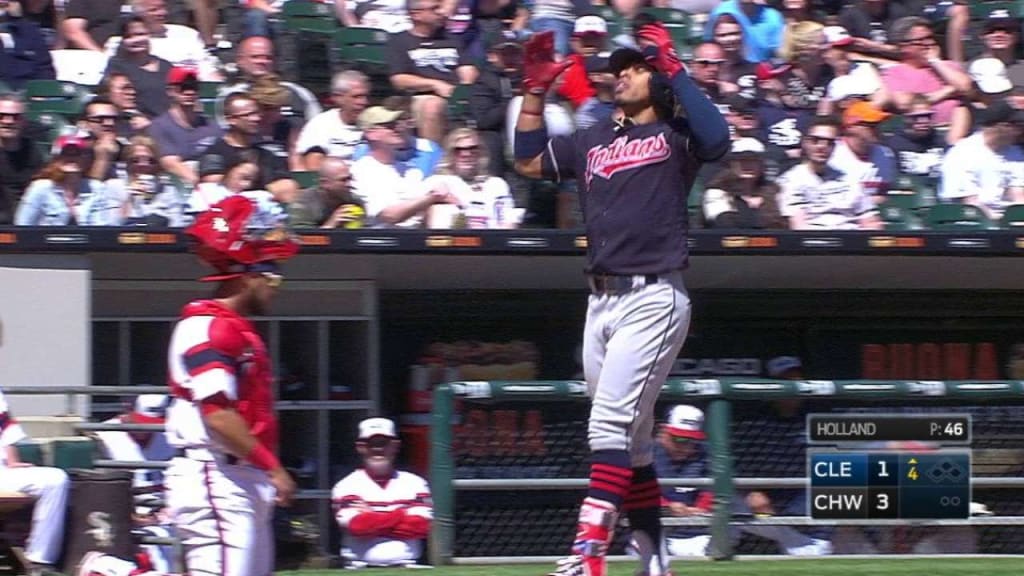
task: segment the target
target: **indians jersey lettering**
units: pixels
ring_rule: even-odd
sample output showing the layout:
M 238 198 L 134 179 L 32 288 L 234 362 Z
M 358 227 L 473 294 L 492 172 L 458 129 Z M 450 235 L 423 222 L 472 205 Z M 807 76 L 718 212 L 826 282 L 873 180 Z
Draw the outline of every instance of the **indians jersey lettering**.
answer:
M 578 190 L 588 236 L 588 272 L 608 274 L 659 274 L 684 269 L 687 265 L 687 197 L 701 163 L 693 153 L 688 124 L 682 118 L 669 122 L 659 121 L 648 124 L 622 126 L 610 119 L 566 136 L 553 137 L 542 155 L 543 176 L 560 181 L 579 178 Z

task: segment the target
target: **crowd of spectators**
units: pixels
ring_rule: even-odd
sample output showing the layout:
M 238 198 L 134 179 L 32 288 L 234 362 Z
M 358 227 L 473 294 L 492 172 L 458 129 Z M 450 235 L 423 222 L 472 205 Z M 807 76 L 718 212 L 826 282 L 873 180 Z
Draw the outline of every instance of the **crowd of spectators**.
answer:
M 696 227 L 778 229 L 880 229 L 887 225 L 884 209 L 899 194 L 915 209 L 942 202 L 974 206 L 985 219 L 997 223 L 1008 205 L 1024 203 L 1024 95 L 1024 60 L 1019 60 L 1021 21 L 1000 3 L 981 4 L 981 11 L 964 0 L 609 0 L 468 0 L 336 0 L 324 13 L 342 27 L 373 27 L 388 33 L 385 73 L 346 67 L 332 70 L 327 86 L 307 86 L 279 65 L 284 58 L 303 62 L 307 54 L 286 53 L 285 3 L 316 0 L 193 0 L 0 0 L 0 225 L 183 226 L 218 198 L 242 193 L 280 204 L 298 227 L 345 228 L 373 227 L 502 228 L 557 225 L 572 203 L 543 201 L 544 194 L 572 199 L 575 186 L 523 181 L 508 168 L 515 120 L 519 106 L 524 39 L 535 32 L 554 31 L 557 55 L 573 63 L 556 84 L 544 114 L 550 135 L 563 134 L 607 120 L 614 114 L 615 77 L 607 71 L 609 51 L 632 44 L 633 20 L 682 9 L 690 28 L 677 40 L 691 75 L 729 121 L 734 143 L 726 158 L 703 167 L 691 199 L 691 223 Z M 82 109 L 55 120 L 31 88 L 45 79 L 73 83 L 86 93 Z

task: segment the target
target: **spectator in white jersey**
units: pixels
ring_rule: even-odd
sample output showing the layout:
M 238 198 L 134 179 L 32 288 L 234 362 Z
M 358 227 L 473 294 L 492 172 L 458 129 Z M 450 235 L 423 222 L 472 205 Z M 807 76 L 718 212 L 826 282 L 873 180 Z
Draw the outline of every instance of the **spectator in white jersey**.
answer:
M 354 70 L 347 70 L 335 74 L 331 83 L 331 100 L 336 107 L 318 114 L 301 129 L 294 151 L 301 156 L 306 170 L 318 170 L 325 157 L 329 156 L 344 159 L 350 159 L 356 146 L 363 142 L 363 132 L 357 125 L 359 116 L 366 108 L 369 102 L 370 82 L 364 73 Z
M 850 105 L 843 113 L 843 133 L 829 160 L 829 166 L 844 173 L 851 183 L 862 188 L 864 194 L 878 201 L 882 199 L 896 178 L 897 172 L 896 157 L 892 150 L 880 144 L 880 124 L 889 118 L 890 114 L 880 110 L 869 102 L 861 101 Z
M 850 180 L 844 173 L 829 165 L 828 161 L 839 138 L 839 122 L 831 117 L 815 117 L 803 138 L 803 161 L 786 172 L 779 179 L 782 199 L 780 203 L 782 215 L 788 218 L 790 229 L 800 230 L 865 229 L 880 229 L 882 224 L 873 201 L 856 182 Z
M 984 110 L 982 121 L 983 128 L 978 132 L 956 143 L 947 153 L 941 168 L 942 179 L 939 196 L 943 201 L 956 202 L 979 207 L 989 218 L 999 219 L 1006 205 L 1024 203 L 1024 153 L 1016 143 L 1020 139 L 1024 125 L 1024 111 L 1013 107 L 1006 100 L 997 102 Z
M 412 473 L 396 470 L 395 461 L 401 445 L 393 420 L 382 418 L 369 418 L 359 423 L 356 448 L 362 460 L 362 467 L 340 480 L 331 491 L 336 520 L 344 534 L 341 554 L 351 568 L 414 565 L 422 554 L 424 540 L 429 533 L 433 515 L 429 487 L 424 479 Z

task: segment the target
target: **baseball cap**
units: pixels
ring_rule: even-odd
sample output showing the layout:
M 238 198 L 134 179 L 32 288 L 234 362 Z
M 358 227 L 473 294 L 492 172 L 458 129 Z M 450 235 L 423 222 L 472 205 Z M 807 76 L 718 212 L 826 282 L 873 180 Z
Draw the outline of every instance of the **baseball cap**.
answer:
M 777 60 L 773 61 L 772 60 L 760 62 L 755 69 L 755 73 L 758 80 L 761 81 L 777 78 L 790 71 L 791 65 L 786 62 Z
M 849 33 L 847 29 L 841 26 L 825 26 L 823 31 L 827 43 L 833 47 L 839 47 L 848 45 L 853 42 L 853 38 Z
M 397 438 L 396 430 L 394 422 L 390 419 L 379 417 L 365 419 L 358 424 L 358 440 L 364 440 L 376 436 L 384 436 L 393 438 Z
M 361 129 L 366 130 L 373 127 L 392 123 L 398 120 L 404 113 L 402 110 L 391 110 L 382 106 L 373 106 L 363 111 L 358 118 L 358 124 Z
M 56 156 L 61 154 L 70 149 L 85 150 L 89 145 L 87 139 L 76 133 L 60 135 L 55 139 L 51 148 L 51 155 Z
M 608 30 L 606 21 L 602 17 L 595 15 L 587 15 L 579 17 L 575 21 L 573 31 L 573 35 L 595 34 L 603 35 L 607 35 Z
M 756 105 L 754 100 L 750 98 L 747 98 L 739 94 L 734 94 L 725 98 L 724 102 L 732 113 L 740 115 L 746 115 L 753 114 L 756 110 Z
M 985 19 L 984 28 L 986 32 L 998 27 L 1003 27 L 1007 26 L 1014 27 L 1018 26 L 1018 20 L 1008 9 L 1002 8 L 997 8 L 988 13 Z
M 774 378 L 778 378 L 790 370 L 802 368 L 802 363 L 799 358 L 792 356 L 779 356 L 768 361 L 766 368 L 769 377 Z
M 619 48 L 609 56 L 608 71 L 617 76 L 621 71 L 634 66 L 639 65 L 649 66 L 644 56 L 640 51 L 630 48 Z
M 1006 100 L 999 100 L 988 107 L 979 114 L 980 123 L 985 126 L 989 126 L 1003 122 L 1018 124 L 1024 124 L 1024 111 L 1013 107 Z
M 969 64 L 968 73 L 981 92 L 987 94 L 999 94 L 1013 89 L 1013 84 L 1008 78 L 1006 66 L 1002 61 L 996 58 L 980 58 Z
M 131 415 L 131 418 L 134 423 L 157 424 L 164 423 L 168 406 L 170 401 L 170 396 L 161 394 L 144 394 L 136 397 Z
M 761 155 L 766 151 L 765 147 L 761 142 L 754 138 L 750 137 L 742 137 L 733 141 L 730 151 L 731 156 Z
M 703 430 L 704 418 L 704 414 L 702 410 L 690 405 L 677 405 L 670 409 L 665 427 L 666 431 L 672 436 L 703 440 L 706 436 Z
M 879 109 L 869 102 L 861 101 L 850 105 L 843 114 L 843 125 L 850 126 L 861 123 L 866 123 L 877 124 L 889 118 L 891 114 Z
M 867 76 L 863 74 L 849 74 L 837 77 L 830 81 L 827 87 L 827 97 L 834 102 L 838 102 L 847 98 L 865 98 L 875 94 L 880 87 L 879 83 L 871 76 Z
M 181 66 L 174 66 L 169 71 L 167 75 L 166 82 L 169 85 L 179 85 L 190 81 L 193 82 L 198 82 L 198 73 L 197 68 Z

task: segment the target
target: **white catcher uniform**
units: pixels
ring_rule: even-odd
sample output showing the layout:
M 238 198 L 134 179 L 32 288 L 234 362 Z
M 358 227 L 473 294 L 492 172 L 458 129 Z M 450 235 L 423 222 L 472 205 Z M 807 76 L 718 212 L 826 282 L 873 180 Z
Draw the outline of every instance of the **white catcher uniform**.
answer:
M 396 470 L 392 477 L 383 484 L 376 482 L 364 469 L 353 472 L 339 481 L 332 490 L 332 498 L 337 522 L 344 533 L 341 555 L 349 561 L 352 567 L 375 566 L 388 566 L 414 564 L 423 552 L 423 539 L 432 519 L 432 505 L 429 488 L 426 481 L 417 474 Z M 392 513 L 389 519 L 385 514 L 367 515 L 357 520 L 364 512 Z M 353 530 L 366 535 L 353 535 Z
M 36 498 L 26 556 L 32 562 L 42 564 L 55 564 L 59 558 L 62 548 L 69 482 L 68 477 L 64 471 L 56 468 L 32 466 L 8 468 L 7 450 L 28 436 L 10 413 L 8 404 L 0 391 L 0 491 L 11 491 L 25 493 Z

